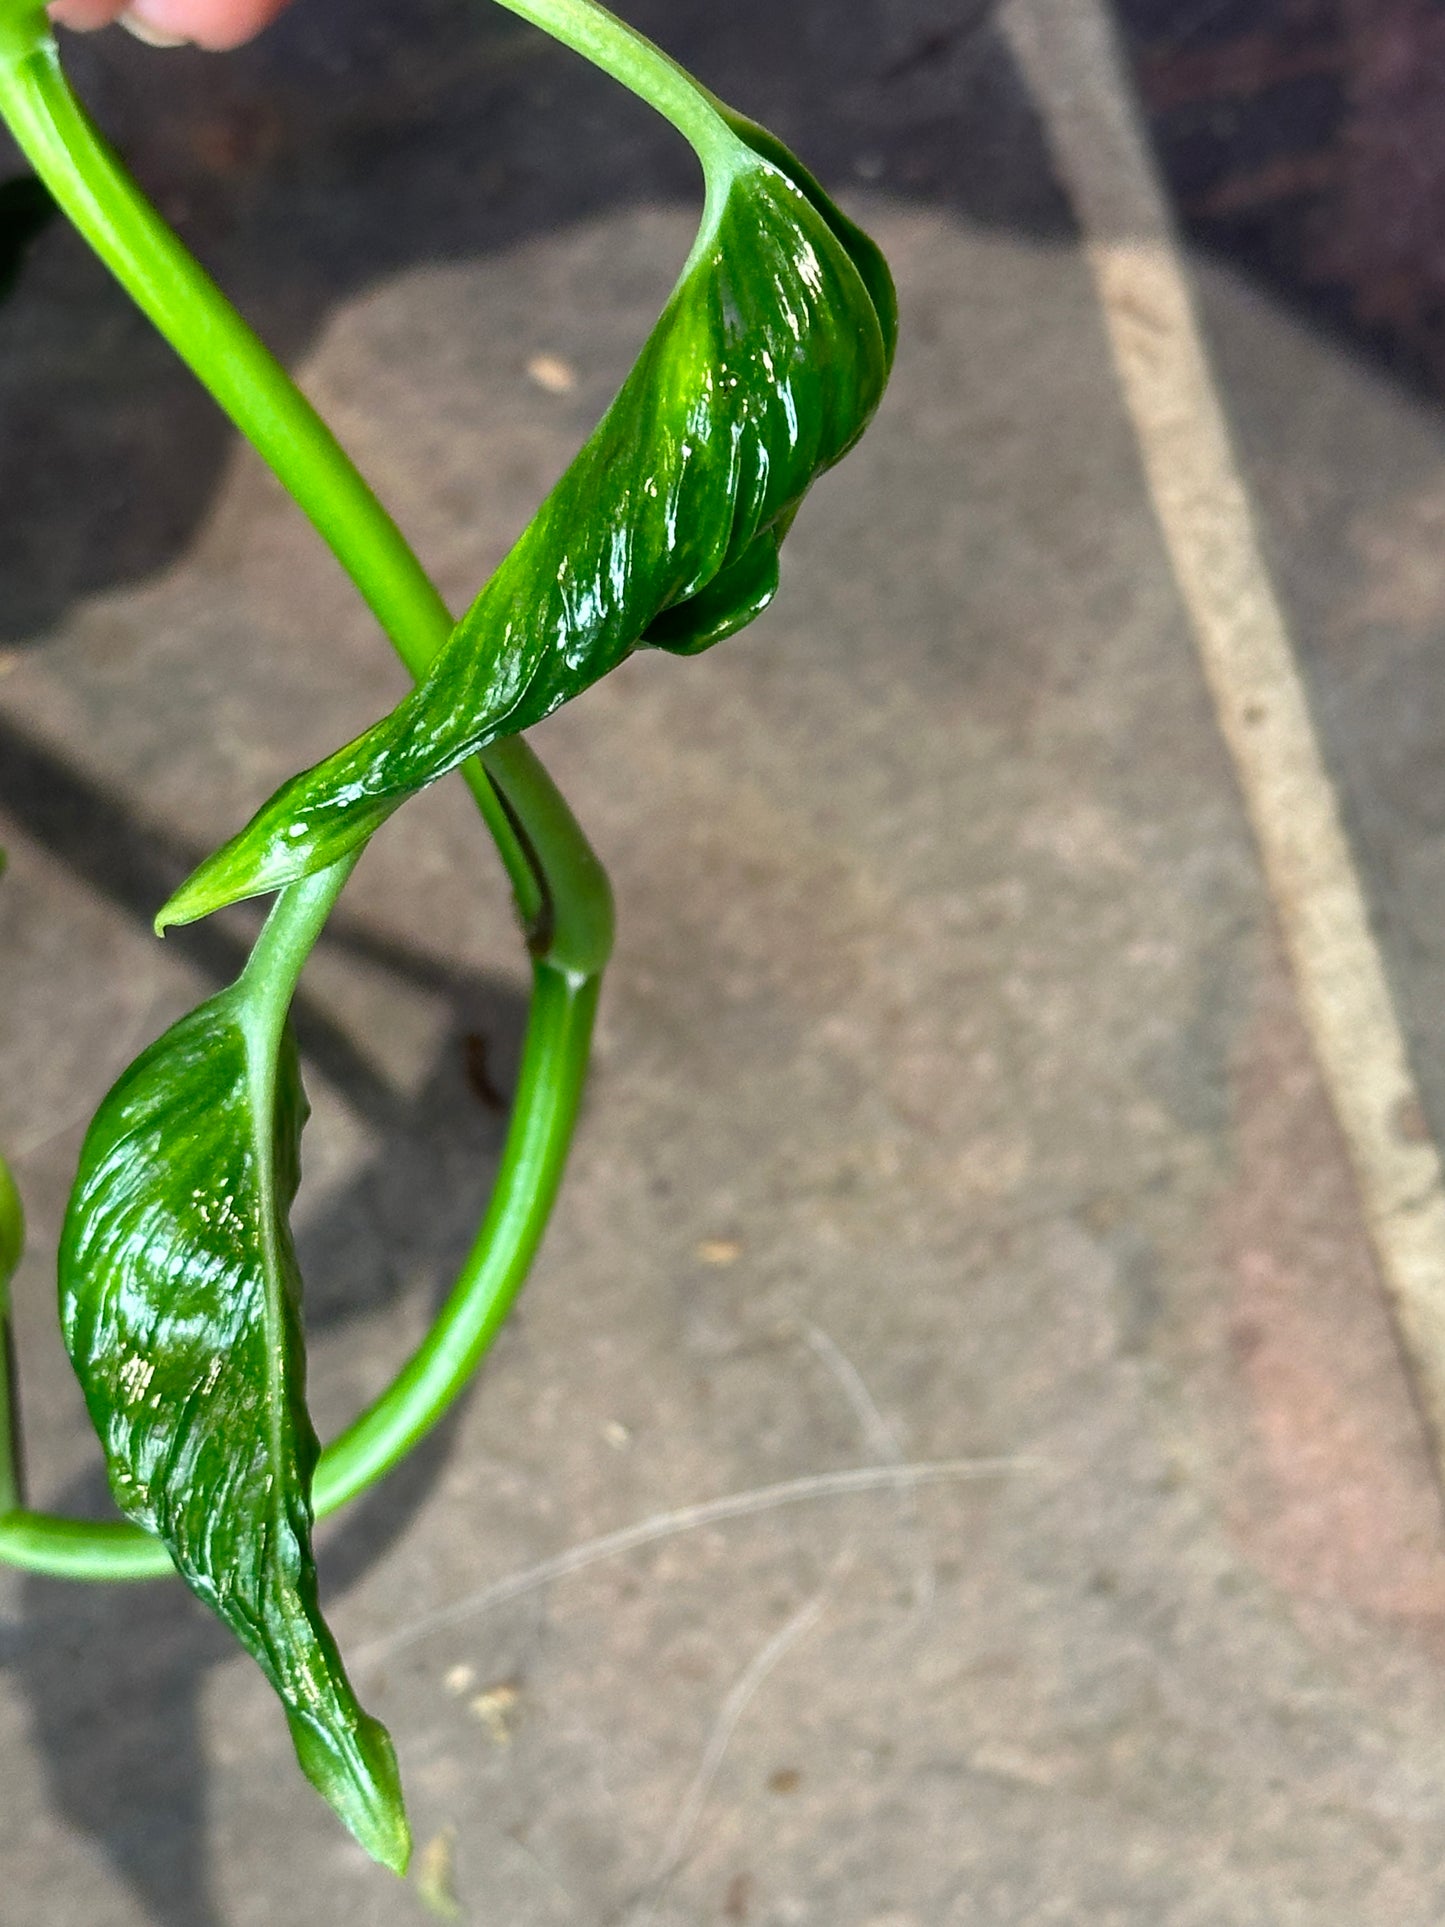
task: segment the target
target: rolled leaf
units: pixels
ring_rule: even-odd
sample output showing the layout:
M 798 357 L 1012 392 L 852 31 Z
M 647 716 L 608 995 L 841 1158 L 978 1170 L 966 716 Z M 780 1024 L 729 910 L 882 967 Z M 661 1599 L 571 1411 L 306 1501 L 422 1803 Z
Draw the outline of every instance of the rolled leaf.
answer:
M 299 1278 L 287 1218 L 299 1177 L 299 1141 L 306 1108 L 289 1029 L 273 1037 L 250 977 L 177 1024 L 138 1059 L 108 1094 L 87 1136 L 61 1242 L 60 1289 L 64 1338 L 106 1453 L 113 1495 L 124 1514 L 162 1537 L 188 1586 L 229 1626 L 260 1665 L 283 1702 L 302 1768 L 367 1851 L 399 1872 L 406 1866 L 409 1839 L 394 1754 L 386 1731 L 360 1709 L 318 1605 L 309 1494 L 319 1447 L 306 1410 Z
M 779 547 L 807 490 L 860 437 L 884 390 L 893 354 L 897 316 L 888 271 L 873 244 L 837 211 L 796 160 L 759 128 L 728 118 L 728 175 L 710 180 L 709 213 L 681 280 L 631 374 L 601 423 L 411 694 L 361 738 L 282 787 L 243 831 L 203 865 L 160 913 L 159 929 L 308 875 L 358 847 L 401 802 L 492 741 L 536 723 L 647 644 L 686 654 L 706 648 L 751 622 L 777 592 Z

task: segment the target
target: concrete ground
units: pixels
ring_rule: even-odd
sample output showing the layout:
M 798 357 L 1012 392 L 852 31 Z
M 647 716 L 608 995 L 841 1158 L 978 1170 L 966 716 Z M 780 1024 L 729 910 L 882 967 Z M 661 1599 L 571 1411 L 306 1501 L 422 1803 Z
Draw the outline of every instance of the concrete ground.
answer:
M 873 433 L 800 520 L 774 611 L 699 661 L 639 658 L 537 735 L 616 879 L 622 929 L 577 1156 L 534 1281 L 469 1400 L 417 1459 L 322 1537 L 325 1599 L 366 1701 L 397 1737 L 422 1852 L 405 1892 L 366 1862 L 301 1784 L 270 1692 L 176 1582 L 106 1591 L 0 1575 L 0 1918 L 7 1927 L 376 1927 L 446 1909 L 479 1927 L 1043 1927 L 1434 1927 L 1445 1914 L 1445 1520 L 1427 1439 L 1387 1305 L 1405 1262 L 1377 1190 L 1390 1153 L 1354 1130 L 1374 1059 L 1331 1052 L 1333 1007 L 1306 988 L 1341 963 L 1269 850 L 1268 762 L 1230 754 L 1182 536 L 1116 356 L 1127 314 L 1100 264 L 1168 241 L 1109 223 L 1081 187 L 1125 93 L 1098 40 L 1048 68 L 1057 0 L 1014 0 L 1006 16 L 960 0 L 633 0 L 628 15 L 796 145 L 885 243 L 903 296 L 899 374 Z M 152 941 L 148 919 L 175 879 L 279 780 L 388 706 L 401 678 L 319 545 L 70 237 L 50 233 L 0 328 L 0 1049 L 0 1138 L 25 1188 L 34 1238 L 17 1287 L 35 1500 L 99 1510 L 98 1458 L 54 1331 L 52 1250 L 86 1115 L 143 1042 L 237 968 L 244 918 Z M 650 116 L 506 16 L 447 0 L 302 0 L 288 23 L 234 60 L 154 54 L 110 36 L 72 58 L 85 92 L 169 213 L 307 382 L 459 603 L 503 551 L 619 382 L 689 243 L 692 166 Z M 1137 0 L 1119 16 L 1195 244 L 1183 264 L 1334 802 L 1350 834 L 1362 913 L 1346 962 L 1387 983 L 1414 1081 L 1391 1121 L 1410 1170 L 1445 1115 L 1445 688 L 1445 446 L 1429 332 L 1438 222 L 1331 277 L 1291 234 L 1387 229 L 1394 193 L 1367 140 L 1391 58 L 1440 54 L 1412 8 L 1361 48 L 1326 8 L 1205 9 Z M 309 1166 L 299 1214 L 319 1424 L 332 1431 L 416 1339 L 483 1199 L 501 1122 L 467 1065 L 511 1075 L 525 988 L 503 891 L 461 790 L 444 785 L 377 840 L 308 979 Z M 1295 154 L 1253 151 L 1263 100 L 1308 26 L 1303 94 Z

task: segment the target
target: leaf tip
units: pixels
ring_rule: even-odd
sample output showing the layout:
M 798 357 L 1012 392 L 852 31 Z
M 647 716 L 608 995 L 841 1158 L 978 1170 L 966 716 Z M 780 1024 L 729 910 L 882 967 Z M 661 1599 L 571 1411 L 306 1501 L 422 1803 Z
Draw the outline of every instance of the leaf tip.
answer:
M 344 1728 L 322 1727 L 298 1715 L 288 1715 L 295 1749 L 303 1772 L 371 1858 L 401 1878 L 405 1876 L 411 1859 L 412 1839 L 394 1750 L 389 1734 L 380 1723 L 363 1714 Z
M 163 938 L 169 928 L 184 925 L 194 921 L 204 914 L 204 910 L 193 906 L 190 900 L 193 895 L 189 880 L 167 900 L 153 920 L 153 932 L 159 938 Z
M 198 867 L 167 900 L 155 917 L 153 927 L 157 936 L 163 937 L 168 928 L 193 923 L 231 904 L 248 893 L 228 889 L 217 859 L 213 857 Z

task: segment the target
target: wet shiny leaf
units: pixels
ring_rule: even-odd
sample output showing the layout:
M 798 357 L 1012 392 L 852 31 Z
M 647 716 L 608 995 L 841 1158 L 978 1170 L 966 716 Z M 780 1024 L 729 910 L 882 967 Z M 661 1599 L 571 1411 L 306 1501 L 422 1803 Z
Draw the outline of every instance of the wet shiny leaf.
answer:
M 892 286 L 880 255 L 781 146 L 749 123 L 729 119 L 733 161 L 726 181 L 714 183 L 703 231 L 666 310 L 607 415 L 413 692 L 363 737 L 280 789 L 245 830 L 203 865 L 163 911 L 157 926 L 185 921 L 318 870 L 363 842 L 399 804 L 487 743 L 540 721 L 645 644 L 687 655 L 711 646 L 750 622 L 777 592 L 779 548 L 810 485 L 856 442 L 880 401 L 891 363 L 897 321 Z
M 228 1625 L 258 1662 L 283 1701 L 302 1768 L 369 1852 L 401 1872 L 410 1844 L 394 1756 L 386 1731 L 359 1708 L 318 1605 L 309 1493 L 319 1448 L 306 1410 L 299 1279 L 287 1219 L 299 1176 L 299 1137 L 307 1110 L 289 1032 L 268 1042 L 245 978 L 172 1028 L 123 1075 L 104 1102 L 86 1138 L 60 1254 L 61 1315 L 66 1343 L 107 1456 L 113 1495 L 126 1516 L 161 1535 L 187 1584 Z

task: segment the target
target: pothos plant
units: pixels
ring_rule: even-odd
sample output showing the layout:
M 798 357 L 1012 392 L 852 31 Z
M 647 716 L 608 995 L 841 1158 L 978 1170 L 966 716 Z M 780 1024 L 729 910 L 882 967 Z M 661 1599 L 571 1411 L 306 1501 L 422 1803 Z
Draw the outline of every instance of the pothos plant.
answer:
M 265 893 L 276 899 L 240 977 L 146 1048 L 105 1097 L 85 1139 L 58 1251 L 60 1322 L 125 1522 L 78 1522 L 24 1509 L 14 1409 L 0 1389 L 0 1560 L 77 1580 L 131 1580 L 175 1569 L 256 1659 L 281 1700 L 303 1771 L 371 1855 L 401 1872 L 411 1841 L 390 1737 L 359 1705 L 318 1602 L 311 1529 L 400 1460 L 456 1398 L 519 1291 L 557 1192 L 583 1084 L 598 990 L 612 940 L 612 898 L 597 857 L 521 733 L 646 645 L 690 656 L 737 632 L 769 604 L 779 585 L 779 548 L 811 483 L 858 440 L 883 394 L 896 341 L 895 297 L 882 256 L 777 140 L 729 109 L 595 0 L 500 0 L 650 102 L 694 147 L 706 193 L 698 237 L 655 329 L 602 421 L 462 619 L 455 621 L 404 540 L 323 422 L 133 184 L 68 87 L 41 0 L 0 0 L 0 110 L 40 181 L 271 468 L 343 564 L 416 686 L 362 736 L 283 785 L 158 911 L 157 931 Z M 493 1195 L 475 1242 L 434 1325 L 390 1387 L 322 1451 L 307 1412 L 301 1283 L 289 1228 L 306 1106 L 287 1016 L 302 968 L 366 843 L 409 797 L 460 768 L 508 874 L 532 961 L 533 993 L 516 1096 Z M 23 1241 L 20 1198 L 0 1162 L 0 1293 Z M 23 195 L 13 232 L 37 217 Z

